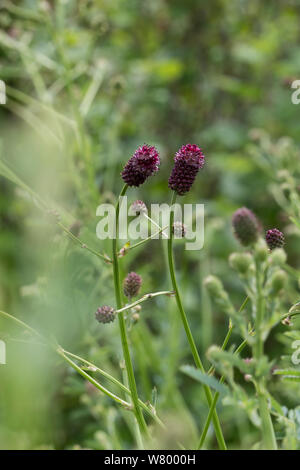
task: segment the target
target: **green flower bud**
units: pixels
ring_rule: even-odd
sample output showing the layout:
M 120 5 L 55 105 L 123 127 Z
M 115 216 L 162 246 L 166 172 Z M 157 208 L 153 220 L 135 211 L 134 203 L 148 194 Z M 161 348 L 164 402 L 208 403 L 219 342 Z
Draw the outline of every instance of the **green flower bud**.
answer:
M 259 262 L 263 262 L 267 259 L 268 255 L 268 249 L 265 241 L 261 239 L 260 239 L 256 245 L 255 246 L 254 253 L 255 259 Z
M 284 265 L 286 261 L 287 257 L 286 253 L 285 253 L 284 249 L 280 248 L 277 249 L 271 252 L 270 257 L 270 261 L 273 265 L 280 266 Z
M 216 276 L 210 275 L 204 280 L 204 285 L 208 290 L 211 296 L 214 297 L 222 297 L 224 294 L 224 288 L 222 283 Z
M 210 295 L 213 299 L 219 306 L 222 310 L 230 316 L 235 315 L 235 311 L 227 293 L 224 288 L 222 282 L 215 276 L 209 275 L 204 281 L 205 286 L 208 290 Z
M 270 285 L 272 293 L 275 295 L 279 292 L 285 287 L 287 280 L 287 275 L 285 271 L 281 270 L 278 270 L 272 274 L 270 281 Z
M 232 253 L 229 258 L 229 262 L 232 268 L 242 275 L 245 275 L 248 271 L 251 265 L 252 261 L 252 256 L 248 253 Z

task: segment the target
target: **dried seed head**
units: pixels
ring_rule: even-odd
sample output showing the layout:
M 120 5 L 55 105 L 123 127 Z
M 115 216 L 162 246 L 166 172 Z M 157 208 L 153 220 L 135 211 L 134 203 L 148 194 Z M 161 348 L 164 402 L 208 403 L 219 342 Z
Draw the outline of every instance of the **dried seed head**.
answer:
M 142 283 L 142 278 L 138 274 L 134 272 L 130 272 L 127 276 L 124 281 L 123 286 L 124 295 L 129 298 L 131 298 L 137 296 L 141 287 Z
M 183 195 L 188 192 L 191 188 L 198 172 L 204 165 L 205 159 L 201 149 L 196 145 L 189 144 L 182 146 L 176 154 L 174 159 L 175 163 L 170 176 L 168 185 L 170 189 L 176 191 L 178 195 Z
M 284 246 L 284 242 L 285 242 L 283 233 L 278 230 L 279 229 L 273 228 L 275 229 L 271 229 L 266 232 L 266 240 L 268 247 L 272 250 L 276 248 L 281 248 Z
M 112 307 L 108 306 L 103 306 L 98 308 L 95 314 L 95 317 L 98 322 L 103 324 L 113 322 L 115 319 L 116 315 L 115 311 Z
M 160 164 L 160 160 L 158 151 L 154 146 L 150 146 L 145 144 L 137 149 L 132 157 L 129 159 L 122 172 L 121 175 L 124 181 L 129 186 L 135 186 L 137 187 L 145 182 L 146 179 L 154 173 L 157 172 Z
M 140 200 L 135 200 L 131 205 L 129 209 L 129 215 L 139 215 L 142 213 L 143 213 L 147 214 L 148 210 L 145 203 L 144 202 Z
M 183 223 L 179 221 L 175 221 L 173 224 L 172 228 L 172 232 L 175 237 L 178 238 L 184 238 L 186 234 L 186 227 Z
M 242 245 L 247 246 L 252 244 L 257 241 L 260 230 L 260 225 L 256 217 L 253 212 L 245 207 L 242 207 L 236 211 L 233 215 L 232 219 L 232 223 L 235 235 Z

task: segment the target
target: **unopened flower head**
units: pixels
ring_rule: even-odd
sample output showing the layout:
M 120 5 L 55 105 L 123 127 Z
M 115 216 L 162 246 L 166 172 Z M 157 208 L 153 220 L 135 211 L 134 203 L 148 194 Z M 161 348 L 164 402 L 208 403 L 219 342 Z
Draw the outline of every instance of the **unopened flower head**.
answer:
M 184 238 L 186 234 L 186 227 L 183 223 L 179 221 L 175 221 L 173 224 L 172 228 L 172 232 L 175 237 L 178 238 Z
M 148 211 L 146 205 L 143 201 L 139 200 L 135 200 L 131 205 L 129 209 L 129 214 L 139 215 L 142 213 L 148 214 L 147 213 Z
M 266 240 L 268 247 L 272 250 L 276 248 L 281 248 L 284 246 L 284 242 L 285 242 L 283 233 L 278 230 L 279 229 L 273 228 L 275 229 L 271 229 L 266 232 Z
M 145 144 L 137 149 L 132 157 L 129 159 L 122 172 L 121 175 L 125 183 L 126 183 L 130 186 L 138 186 L 144 183 L 146 179 L 154 173 L 157 172 L 160 164 L 160 160 L 158 150 L 153 146 L 147 145 Z
M 78 237 L 80 233 L 80 230 L 82 225 L 80 221 L 77 220 L 72 223 L 73 224 L 69 227 L 69 231 L 76 237 Z
M 105 305 L 106 306 L 99 307 L 96 312 L 95 315 L 96 320 L 100 323 L 104 323 L 102 324 L 113 322 L 115 319 L 116 315 L 115 311 L 112 307 Z
M 137 296 L 141 287 L 142 283 L 142 278 L 138 274 L 134 272 L 130 272 L 127 276 L 124 281 L 123 286 L 124 295 L 129 298 L 131 298 Z
M 169 188 L 177 192 L 178 195 L 183 195 L 188 192 L 191 188 L 198 172 L 204 165 L 205 161 L 205 158 L 202 152 L 201 148 L 194 144 L 188 144 L 183 146 L 182 146 L 176 154 L 174 159 L 175 163 L 169 178 Z
M 245 207 L 242 207 L 236 211 L 233 215 L 232 219 L 232 223 L 235 235 L 242 245 L 248 246 L 256 242 L 258 238 L 260 230 L 260 225 L 256 217 L 252 211 Z

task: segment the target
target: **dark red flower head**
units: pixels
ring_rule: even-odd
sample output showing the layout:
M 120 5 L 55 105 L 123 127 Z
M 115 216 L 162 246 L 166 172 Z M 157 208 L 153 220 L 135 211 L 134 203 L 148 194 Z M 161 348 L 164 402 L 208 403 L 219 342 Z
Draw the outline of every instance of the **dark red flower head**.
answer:
M 95 315 L 96 320 L 99 322 L 104 324 L 105 323 L 113 322 L 115 319 L 116 315 L 115 311 L 112 307 L 108 306 L 104 305 L 106 306 L 99 307 L 96 312 Z
M 242 245 L 247 246 L 252 244 L 256 242 L 258 238 L 260 230 L 260 225 L 256 217 L 253 212 L 245 207 L 244 207 L 237 210 L 233 215 L 232 219 L 232 223 L 235 235 Z
M 266 240 L 268 247 L 272 250 L 276 248 L 282 248 L 285 242 L 283 233 L 278 230 L 279 229 L 273 228 L 275 229 L 271 229 L 266 232 Z
M 142 283 L 142 278 L 138 274 L 134 272 L 130 272 L 127 276 L 124 281 L 123 286 L 124 295 L 129 298 L 131 298 L 137 296 L 141 287 Z
M 122 172 L 121 175 L 125 183 L 126 183 L 130 186 L 138 186 L 144 183 L 146 179 L 154 173 L 157 172 L 160 164 L 160 160 L 158 151 L 154 146 L 150 146 L 145 144 L 137 149 L 132 157 L 129 159 Z
M 177 192 L 178 195 L 183 195 L 188 192 L 191 188 L 198 172 L 204 165 L 205 159 L 201 149 L 196 145 L 188 144 L 183 146 L 182 146 L 176 154 L 174 159 L 175 163 L 169 178 L 169 188 Z

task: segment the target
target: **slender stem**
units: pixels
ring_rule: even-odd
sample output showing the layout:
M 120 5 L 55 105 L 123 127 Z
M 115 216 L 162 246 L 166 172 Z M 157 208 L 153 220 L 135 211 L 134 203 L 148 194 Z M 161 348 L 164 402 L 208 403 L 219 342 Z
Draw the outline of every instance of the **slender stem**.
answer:
M 87 380 L 90 382 L 99 390 L 117 402 L 121 405 L 125 406 L 128 410 L 132 409 L 132 405 L 111 392 L 101 385 L 74 362 L 68 357 L 67 356 L 61 348 L 57 348 L 56 351 L 68 364 Z
M 220 395 L 220 393 L 216 392 L 213 399 L 205 424 L 197 449 L 200 450 L 202 447 L 206 438 L 207 433 L 212 419 L 213 412 L 215 408 Z M 244 349 L 247 344 L 247 340 L 244 340 L 235 351 L 236 356 L 237 355 Z M 222 376 L 219 381 L 220 385 L 224 382 L 225 378 L 226 377 Z M 248 296 L 242 306 L 243 307 L 246 303 L 247 300 L 248 302 Z M 226 345 L 226 343 L 224 348 L 225 340 L 221 349 L 225 349 Z M 227 335 L 225 339 L 227 338 L 228 334 Z
M 262 359 L 264 352 L 264 347 L 262 335 L 262 331 L 265 309 L 265 302 L 263 292 L 263 280 L 260 263 L 257 259 L 256 262 L 256 300 L 255 323 L 255 328 L 256 332 L 255 341 L 253 349 L 253 354 L 257 362 L 257 363 Z M 263 376 L 257 383 L 257 389 L 259 405 L 260 415 L 262 423 L 262 430 L 264 445 L 265 448 L 269 450 L 277 450 L 277 445 L 273 425 L 268 406 L 268 404 L 265 392 L 265 380 Z
M 225 338 L 221 347 L 221 350 L 225 350 L 232 334 L 233 332 L 234 326 L 231 320 L 230 321 L 229 328 Z M 249 296 L 246 296 L 245 300 L 243 302 L 240 307 L 238 311 L 238 315 L 239 314 L 243 311 L 249 300 Z M 215 370 L 215 369 L 212 365 L 208 372 L 208 374 L 213 374 Z
M 120 330 L 122 345 L 125 363 L 128 379 L 129 387 L 136 417 L 140 429 L 142 433 L 147 434 L 148 432 L 146 423 L 140 407 L 136 383 L 128 343 L 124 313 L 120 312 L 118 315 L 119 326 Z M 120 197 L 124 196 L 129 185 L 125 184 L 121 192 L 116 205 L 115 234 L 112 241 L 112 247 L 113 269 L 116 304 L 118 309 L 122 309 L 122 304 L 120 280 L 119 265 L 118 255 L 117 238 L 118 240 L 119 222 Z
M 262 323 L 264 315 L 264 311 L 265 305 L 262 290 L 262 286 L 263 280 L 262 280 L 260 263 L 256 260 L 255 278 L 256 282 L 256 302 L 255 321 L 256 339 L 254 347 L 254 356 L 258 359 L 263 356 L 263 352 L 262 327 Z
M 264 446 L 266 450 L 277 450 L 277 444 L 272 421 L 270 414 L 267 400 L 266 396 L 264 392 L 259 390 L 258 393 L 258 399 L 259 403 L 260 415 L 262 423 L 262 430 L 264 442 Z
M 139 242 L 135 243 L 135 244 L 128 247 L 128 251 L 133 249 L 139 246 L 140 246 L 150 240 L 155 239 L 155 237 L 161 233 L 167 228 L 167 226 L 163 228 L 162 228 L 158 231 L 152 235 Z
M 138 305 L 151 298 L 153 298 L 162 295 L 167 295 L 169 296 L 174 294 L 174 292 L 172 291 L 160 291 L 158 292 L 146 294 L 142 297 L 136 301 L 121 308 L 115 311 L 115 313 L 120 313 L 127 310 L 132 308 Z
M 190 347 L 196 366 L 201 372 L 205 373 L 205 370 L 199 355 L 191 330 L 184 310 L 175 274 L 173 254 L 173 234 L 171 228 L 168 243 L 168 257 L 169 267 L 172 284 L 175 294 L 177 305 L 185 331 Z M 226 450 L 226 445 L 216 410 L 214 410 L 212 416 L 217 440 L 220 449 Z M 204 385 L 204 390 L 209 407 L 213 402 L 212 393 L 208 385 Z M 174 212 L 171 208 L 170 215 L 170 221 L 169 225 L 172 229 L 174 218 Z M 174 192 L 172 198 L 171 205 L 175 204 L 176 198 L 176 192 Z
M 51 342 L 37 331 L 22 321 L 6 312 L 0 310 L 0 315 L 14 322 L 31 333 L 44 341 L 46 341 L 41 344 L 48 346 L 58 354 L 74 369 L 87 380 L 92 383 L 95 387 L 121 405 L 127 407 L 125 408 L 132 411 L 132 405 L 111 392 L 100 384 L 88 374 L 84 371 L 65 355 L 68 354 L 79 360 L 85 361 L 81 358 L 65 351 L 59 346 Z M 119 382 L 111 376 L 109 376 L 110 380 L 115 383 Z M 108 374 L 101 371 L 108 379 Z M 145 408 L 148 405 L 143 404 Z M 148 409 L 149 414 L 152 412 Z M 130 391 L 128 390 L 128 391 L 130 395 Z
M 130 390 L 121 382 L 107 372 L 101 369 L 94 364 L 81 357 L 63 349 L 64 354 L 68 356 L 72 357 L 86 365 L 89 369 L 97 372 L 108 380 L 115 385 L 127 395 L 131 396 Z M 151 418 L 155 421 L 163 428 L 166 427 L 156 414 L 148 407 L 146 403 L 139 399 L 139 404 Z
M 163 236 L 166 238 L 168 238 L 168 235 L 164 232 L 163 231 L 164 229 L 160 227 L 160 225 L 155 222 L 152 218 L 147 215 L 148 214 L 143 213 L 143 216 L 155 226 L 161 230 L 159 231 L 162 231 Z
M 83 248 L 84 248 L 88 251 L 104 261 L 108 263 L 111 263 L 111 261 L 109 257 L 102 254 L 94 250 L 88 246 L 77 237 L 66 227 L 60 222 L 57 222 L 57 224 L 68 236 L 72 240 Z

